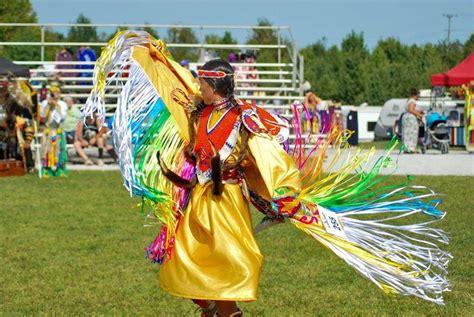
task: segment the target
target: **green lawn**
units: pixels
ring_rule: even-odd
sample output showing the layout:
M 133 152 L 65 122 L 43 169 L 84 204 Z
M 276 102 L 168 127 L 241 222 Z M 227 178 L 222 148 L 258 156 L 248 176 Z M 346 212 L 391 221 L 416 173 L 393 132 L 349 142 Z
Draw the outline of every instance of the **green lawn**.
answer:
M 183 316 L 197 316 L 190 301 L 173 297 L 159 290 L 157 279 L 159 267 L 148 263 L 144 256 L 143 248 L 154 238 L 157 228 L 144 228 L 137 200 L 132 200 L 121 184 L 119 172 L 71 172 L 68 178 L 41 180 L 34 176 L 0 179 L 1 251 L 1 280 L 0 315 L 63 315 L 67 316 L 90 315 Z M 444 194 L 444 207 L 449 213 L 440 226 L 450 233 L 451 243 L 447 248 L 455 255 L 450 267 L 452 291 L 445 294 L 446 306 L 439 306 L 414 298 L 385 295 L 369 282 L 361 277 L 341 260 L 320 245 L 287 224 L 275 227 L 257 235 L 265 260 L 261 276 L 258 301 L 239 305 L 248 316 L 297 316 L 340 315 L 380 316 L 407 315 L 472 316 L 474 311 L 473 228 L 474 203 L 473 199 L 474 179 L 467 177 L 416 177 L 414 182 L 427 185 Z M 392 177 L 390 182 L 402 181 L 402 177 Z

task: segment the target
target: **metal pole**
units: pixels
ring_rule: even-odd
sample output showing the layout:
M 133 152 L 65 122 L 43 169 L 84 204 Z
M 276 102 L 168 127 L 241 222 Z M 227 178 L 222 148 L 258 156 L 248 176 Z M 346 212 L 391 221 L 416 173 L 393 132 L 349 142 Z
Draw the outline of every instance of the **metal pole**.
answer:
M 45 26 L 43 25 L 41 25 L 41 61 L 44 61 L 45 55 L 45 49 L 44 45 L 45 41 Z
M 293 68 L 292 86 L 293 89 L 296 89 L 296 85 L 297 69 L 297 53 L 296 48 L 297 47 L 293 46 L 293 54 L 292 58 Z
M 201 37 L 201 46 L 198 51 L 198 58 L 199 60 L 201 56 L 204 56 L 204 46 L 205 40 L 204 29 L 201 25 L 200 31 Z
M 245 25 L 235 26 L 237 25 L 187 25 L 165 24 L 110 24 L 96 23 L 92 24 L 86 23 L 8 23 L 0 22 L 0 26 L 9 26 L 7 27 L 16 26 L 39 26 L 43 25 L 46 27 L 70 27 L 74 26 L 79 27 L 102 27 L 115 28 L 119 27 L 130 28 L 141 28 L 145 27 L 160 28 L 169 28 L 174 27 L 182 29 L 185 28 L 194 29 L 198 28 L 211 29 L 267 29 L 274 30 L 279 29 L 290 30 L 290 26 L 267 26 Z
M 300 61 L 300 66 L 299 64 L 300 69 L 299 76 L 300 81 L 299 84 L 299 90 L 302 95 L 303 93 L 302 84 L 304 80 L 304 57 L 303 55 L 299 55 Z
M 449 44 L 450 40 L 451 26 L 451 20 L 453 17 L 457 17 L 457 15 L 455 14 L 443 14 L 444 17 L 448 18 L 448 22 L 447 37 L 447 41 Z
M 280 46 L 281 44 L 281 40 L 280 29 L 278 29 L 277 32 L 278 38 L 277 36 L 278 52 L 278 63 L 281 63 L 281 50 Z
M 280 65 L 281 61 L 281 47 L 280 49 L 281 42 L 281 38 L 280 29 L 278 29 L 277 32 L 278 38 L 277 36 L 278 42 L 277 41 L 278 47 L 278 62 Z M 282 79 L 282 74 L 280 74 L 279 77 L 279 79 Z M 282 70 L 280 66 L 279 71 L 281 71 Z

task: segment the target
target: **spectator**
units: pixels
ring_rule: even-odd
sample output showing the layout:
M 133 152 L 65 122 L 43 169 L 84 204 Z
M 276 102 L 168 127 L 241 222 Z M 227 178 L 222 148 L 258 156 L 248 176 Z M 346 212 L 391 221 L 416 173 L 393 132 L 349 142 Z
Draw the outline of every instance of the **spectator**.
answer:
M 40 103 L 47 99 L 48 95 L 48 91 L 47 87 L 45 83 L 43 83 L 39 93 L 39 99 Z
M 118 157 L 114 149 L 113 130 L 114 121 L 115 117 L 111 115 L 106 122 L 106 127 L 104 127 L 99 131 L 99 135 L 104 135 L 105 142 L 105 146 L 109 155 L 113 158 L 116 163 L 118 159 Z
M 229 54 L 228 59 L 229 63 L 235 63 L 237 59 L 236 54 L 235 55 L 234 51 L 231 51 Z
M 401 124 L 402 122 L 402 142 L 404 146 L 404 152 L 408 154 L 415 153 L 418 140 L 419 127 L 418 120 L 422 120 L 424 113 L 416 110 L 416 102 L 419 97 L 419 92 L 416 88 L 412 88 L 410 92 L 410 98 L 407 102 L 405 112 L 402 117 Z
M 95 62 L 97 58 L 94 50 L 87 46 L 82 46 L 78 49 L 77 54 L 77 61 L 83 62 L 85 63 L 77 66 L 78 69 L 89 70 L 93 70 L 94 68 L 94 63 L 90 62 Z M 79 74 L 80 77 L 92 77 L 92 72 L 88 71 Z
M 332 129 L 336 129 L 341 132 L 342 131 L 344 130 L 344 123 L 341 105 L 338 101 L 334 105 L 334 112 L 332 117 L 332 121 L 331 125 Z
M 258 85 L 257 81 L 259 80 L 259 76 L 257 68 L 254 64 L 256 64 L 256 56 L 252 53 L 250 53 L 245 60 L 245 63 L 249 64 L 248 69 L 248 73 L 246 77 L 249 83 L 248 84 L 249 87 L 256 88 Z M 256 95 L 260 94 L 256 91 L 254 90 L 249 92 L 249 95 Z
M 325 101 L 321 101 L 318 106 L 320 119 L 319 124 L 320 122 L 319 129 L 320 133 L 325 134 L 331 131 L 331 118 L 329 110 L 329 106 L 327 102 Z
M 77 153 L 84 161 L 84 165 L 92 165 L 94 164 L 85 152 L 84 149 L 90 146 L 96 146 L 98 149 L 98 156 L 97 165 L 101 166 L 104 165 L 103 158 L 103 153 L 104 147 L 115 160 L 115 155 L 113 155 L 113 146 L 110 144 L 106 144 L 105 140 L 107 136 L 100 131 L 102 128 L 102 123 L 98 117 L 95 114 L 94 117 L 86 117 L 85 122 L 81 119 L 76 125 L 74 147 Z
M 62 100 L 60 95 L 61 91 L 59 87 L 55 84 L 51 84 L 49 91 L 49 97 L 41 102 L 40 107 L 40 120 L 45 126 L 55 128 L 62 125 L 67 115 L 67 104 Z
M 78 121 L 80 121 L 81 117 L 81 113 L 79 107 L 74 104 L 74 101 L 72 97 L 67 97 L 66 96 L 65 101 L 67 105 L 67 115 L 64 122 L 63 127 L 66 137 L 66 139 L 67 143 L 72 144 L 74 143 L 74 139 L 75 131 Z
M 243 53 L 240 52 L 237 57 L 237 61 L 238 65 L 234 67 L 235 71 L 235 81 L 236 87 L 239 87 L 239 89 L 236 89 L 236 94 L 239 95 L 245 96 L 248 92 L 244 90 L 241 89 L 249 86 L 247 82 L 246 82 L 248 70 L 248 66 L 242 64 L 244 63 L 247 56 Z
M 66 176 L 66 168 L 67 154 L 65 144 L 65 137 L 63 131 L 63 124 L 67 114 L 67 104 L 60 99 L 60 88 L 55 84 L 51 84 L 49 91 L 49 97 L 40 104 L 40 121 L 44 124 L 42 145 L 43 159 L 40 171 L 40 177 L 59 176 Z
M 312 90 L 311 91 L 311 86 L 308 81 L 303 84 L 305 99 L 304 103 L 308 110 L 309 114 L 305 113 L 303 116 L 305 120 L 306 132 L 319 133 L 319 121 L 318 106 L 322 100 L 316 96 Z
M 59 70 L 62 70 L 57 74 L 59 74 L 65 77 L 75 77 L 77 73 L 71 72 L 67 72 L 67 70 L 70 70 L 74 68 L 74 65 L 70 64 L 62 63 L 65 62 L 72 62 L 73 60 L 73 54 L 70 49 L 66 48 L 62 48 L 57 52 L 56 57 L 56 62 L 62 62 L 54 67 Z

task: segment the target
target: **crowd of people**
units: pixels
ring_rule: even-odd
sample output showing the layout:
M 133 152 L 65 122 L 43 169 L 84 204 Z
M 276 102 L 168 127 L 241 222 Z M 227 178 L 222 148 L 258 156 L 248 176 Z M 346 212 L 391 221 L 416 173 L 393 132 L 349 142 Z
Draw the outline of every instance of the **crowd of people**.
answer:
M 79 104 L 84 104 L 85 98 L 80 100 L 69 96 L 62 97 L 63 86 L 68 85 L 60 79 L 73 77 L 82 78 L 92 76 L 92 72 L 76 72 L 80 69 L 92 69 L 94 64 L 76 65 L 66 63 L 75 61 L 92 62 L 96 60 L 96 54 L 91 47 L 79 47 L 75 55 L 69 48 L 62 48 L 57 52 L 56 61 L 61 62 L 55 66 L 56 70 L 51 76 L 50 80 L 43 83 L 37 94 L 37 109 L 32 105 L 28 120 L 37 122 L 36 131 L 43 136 L 41 142 L 41 165 L 44 170 L 44 174 L 55 175 L 65 174 L 65 168 L 67 157 L 67 145 L 71 144 L 77 155 L 85 165 L 104 165 L 104 153 L 107 152 L 115 161 L 116 157 L 113 147 L 113 141 L 109 134 L 101 132 L 108 123 L 100 121 L 97 117 L 82 119 Z M 318 98 L 309 88 L 305 93 L 305 104 L 308 110 L 304 115 L 303 132 L 326 133 L 333 127 L 337 126 L 342 130 L 344 125 L 339 103 L 332 104 Z M 233 66 L 236 82 L 240 82 L 236 91 L 240 96 L 257 96 L 265 93 L 255 89 L 258 87 L 259 73 L 256 66 L 257 56 L 253 51 L 235 53 L 231 51 L 227 59 Z M 33 157 L 27 143 L 26 147 L 27 151 L 28 170 L 34 171 Z M 216 57 L 211 52 L 207 52 L 201 56 L 199 62 L 204 63 Z M 198 69 L 190 69 L 190 60 L 182 60 L 180 64 L 191 71 L 196 79 Z M 84 149 L 96 146 L 99 158 L 93 161 L 90 156 L 91 151 Z M 73 89 L 67 88 L 68 93 L 78 92 Z M 66 82 L 80 84 L 81 80 L 73 81 Z
M 97 116 L 83 119 L 77 100 L 69 96 L 63 98 L 61 94 L 62 90 L 62 82 L 53 77 L 50 82 L 37 92 L 27 81 L 16 79 L 14 75 L 0 80 L 0 103 L 3 115 L 0 121 L 0 159 L 23 161 L 26 172 L 34 173 L 35 165 L 32 145 L 36 136 L 41 162 L 37 162 L 37 166 L 40 166 L 40 177 L 66 175 L 67 145 L 71 145 L 84 164 L 89 165 L 104 165 L 104 152 L 108 152 L 109 156 L 115 161 L 116 157 L 110 132 L 111 128 L 110 122 L 101 122 Z M 84 150 L 89 147 L 96 147 L 98 152 L 98 158 L 94 163 L 89 156 L 91 152 Z
M 59 50 L 56 55 L 56 62 L 61 62 L 61 64 L 56 65 L 56 69 L 62 70 L 61 75 L 65 77 L 92 77 L 92 73 L 91 70 L 93 70 L 94 66 L 93 62 L 97 61 L 97 56 L 94 50 L 87 46 L 81 46 L 76 52 L 76 54 L 69 48 L 64 47 Z M 67 64 L 67 62 L 75 62 L 73 61 L 84 62 L 84 64 L 72 65 L 74 64 Z M 71 69 L 82 70 L 86 70 L 83 72 L 71 72 Z
M 78 80 L 69 83 L 82 84 L 80 78 L 92 76 L 93 63 L 74 65 L 73 61 L 94 62 L 97 57 L 95 51 L 89 47 L 82 46 L 74 53 L 70 48 L 61 48 L 56 55 L 57 64 L 49 82 L 43 84 L 33 102 L 38 104 L 37 110 L 33 104 L 26 106 L 12 106 L 20 104 L 13 96 L 3 80 L 1 98 L 9 101 L 5 103 L 6 119 L 2 121 L 0 132 L 0 158 L 13 157 L 22 157 L 28 171 L 34 171 L 34 164 L 30 146 L 36 129 L 44 136 L 41 145 L 42 166 L 47 170 L 56 170 L 61 171 L 65 168 L 67 153 L 66 145 L 70 144 L 85 165 L 104 165 L 104 152 L 108 153 L 116 161 L 111 135 L 102 132 L 104 126 L 108 126 L 108 122 L 101 122 L 96 116 L 83 120 L 78 104 L 84 104 L 85 98 L 79 100 L 68 96 L 62 99 L 61 92 L 64 83 L 60 78 L 77 76 Z M 348 140 L 351 145 L 357 145 L 357 111 L 352 109 L 344 122 L 340 101 L 324 101 L 314 93 L 309 82 L 303 83 L 304 97 L 302 113 L 301 131 L 306 134 L 325 134 L 336 128 L 340 130 L 349 129 L 354 131 Z M 259 72 L 256 66 L 258 55 L 254 52 L 237 52 L 231 51 L 226 58 L 233 67 L 235 79 L 239 84 L 235 92 L 242 97 L 264 95 L 265 91 L 258 91 Z M 420 137 L 420 127 L 425 113 L 416 109 L 416 101 L 419 97 L 419 91 L 413 88 L 404 113 L 400 120 L 401 140 L 404 146 L 404 153 L 416 153 Z M 216 58 L 215 52 L 203 50 L 198 62 L 203 63 Z M 189 70 L 197 80 L 199 67 L 192 68 L 189 60 L 182 60 L 180 64 Z M 85 148 L 96 147 L 98 151 L 98 159 L 93 162 Z M 21 150 L 14 150 L 15 144 L 22 144 Z M 20 127 L 21 133 L 14 132 L 16 127 Z M 36 119 L 37 127 L 32 124 Z M 82 72 L 77 70 L 87 70 Z
M 62 100 L 60 87 L 55 83 L 51 83 L 49 90 L 49 97 L 41 102 L 40 111 L 40 123 L 43 123 L 45 127 L 60 127 L 61 131 L 61 137 L 64 137 L 64 144 L 72 144 L 77 154 L 83 161 L 84 165 L 94 165 L 94 163 L 83 149 L 90 147 L 97 147 L 98 151 L 98 158 L 96 162 L 97 165 L 104 165 L 104 150 L 107 151 L 114 160 L 116 159 L 112 144 L 110 135 L 104 132 L 107 126 L 107 122 L 101 122 L 96 115 L 84 119 L 81 114 L 79 107 L 74 99 L 68 96 Z

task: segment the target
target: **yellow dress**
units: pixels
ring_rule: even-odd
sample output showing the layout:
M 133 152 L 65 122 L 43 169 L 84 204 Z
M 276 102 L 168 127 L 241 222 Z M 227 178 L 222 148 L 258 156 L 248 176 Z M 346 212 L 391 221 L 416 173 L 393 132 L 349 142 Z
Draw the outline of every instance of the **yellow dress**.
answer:
M 179 224 L 175 239 L 175 245 L 170 260 L 163 265 L 160 271 L 160 284 L 162 289 L 174 295 L 187 298 L 210 300 L 249 301 L 256 300 L 259 277 L 262 263 L 262 256 L 254 236 L 249 209 L 249 203 L 246 199 L 239 184 L 225 184 L 222 196 L 215 196 L 212 192 L 212 182 L 203 185 L 199 184 L 193 189 L 190 202 Z M 248 141 L 247 167 L 245 171 L 245 178 L 253 180 L 252 184 L 263 184 L 259 188 L 259 195 L 272 197 L 276 196 L 274 189 L 285 187 L 296 192 L 300 187 L 300 174 L 293 161 L 282 148 L 277 141 L 270 137 L 252 134 Z M 235 160 L 239 152 L 240 139 L 227 161 Z

